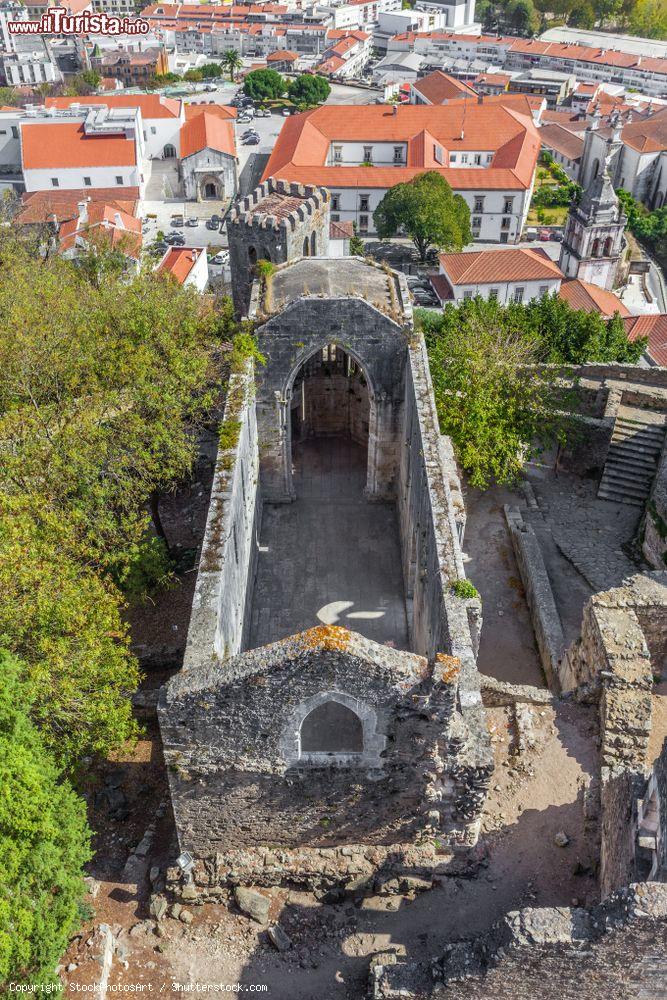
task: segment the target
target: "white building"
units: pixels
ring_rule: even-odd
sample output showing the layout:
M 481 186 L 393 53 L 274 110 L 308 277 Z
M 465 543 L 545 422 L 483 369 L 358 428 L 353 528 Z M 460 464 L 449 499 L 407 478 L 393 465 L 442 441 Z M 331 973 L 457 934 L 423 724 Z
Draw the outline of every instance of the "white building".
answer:
M 170 247 L 156 268 L 157 272 L 165 275 L 169 275 L 180 284 L 186 287 L 194 286 L 201 294 L 206 289 L 209 279 L 209 274 L 206 248 Z
M 504 249 L 443 254 L 439 256 L 439 274 L 431 276 L 431 283 L 442 305 L 448 302 L 455 304 L 478 297 L 488 300 L 497 300 L 502 306 L 512 302 L 526 303 L 542 296 L 559 293 L 563 275 L 559 267 L 540 248 Z
M 151 159 L 158 159 L 176 157 L 180 156 L 180 132 L 185 120 L 185 109 L 182 101 L 157 94 L 129 94 L 120 93 L 85 97 L 62 97 L 46 98 L 45 104 L 47 108 L 79 110 L 104 106 L 113 109 L 137 110 L 147 157 Z
M 20 141 L 21 166 L 25 191 L 108 189 L 135 189 L 142 198 L 149 171 L 144 145 L 139 110 L 100 108 L 55 112 L 40 108 L 27 108 L 24 115 L 17 119 Z M 0 112 L 0 125 L 6 117 Z
M 601 169 L 585 188 L 579 204 L 571 206 L 566 224 L 560 258 L 560 267 L 565 275 L 609 290 L 614 286 L 623 248 L 623 234 L 627 220 L 623 213 L 604 162 Z
M 584 188 L 588 187 L 606 162 L 614 189 L 623 188 L 651 209 L 662 207 L 667 197 L 667 107 L 647 117 L 627 120 L 624 124 L 619 115 L 611 117 L 609 126 L 602 128 L 596 115 L 585 133 L 579 180 Z
M 286 120 L 264 172 L 264 178 L 273 177 L 300 183 L 326 186 L 331 192 L 331 221 L 355 222 L 361 235 L 374 233 L 373 213 L 390 187 L 429 171 L 439 172 L 469 205 L 474 238 L 490 242 L 517 243 L 528 213 L 540 143 L 526 99 L 520 96 L 485 98 L 483 102 L 457 101 L 441 107 L 403 105 L 392 109 L 386 106 L 335 107 L 327 105 Z
M 401 10 L 402 0 L 347 0 L 347 2 L 320 5 L 315 8 L 315 13 L 331 19 L 330 23 L 333 28 L 359 28 L 363 29 L 377 23 L 380 14 Z

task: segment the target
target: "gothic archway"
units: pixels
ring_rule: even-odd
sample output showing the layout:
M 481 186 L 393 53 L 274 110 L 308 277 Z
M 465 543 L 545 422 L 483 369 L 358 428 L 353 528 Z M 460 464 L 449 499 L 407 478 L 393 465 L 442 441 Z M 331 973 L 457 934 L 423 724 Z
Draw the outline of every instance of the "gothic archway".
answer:
M 163 151 L 163 158 L 176 158 L 177 154 L 176 148 L 173 144 L 169 143 L 164 146 Z
M 199 179 L 198 186 L 198 192 L 199 200 L 221 200 L 224 194 L 224 186 L 219 177 L 213 174 L 206 174 Z
M 291 714 L 283 731 L 280 743 L 282 753 L 287 762 L 292 765 L 347 766 L 353 765 L 378 768 L 382 766 L 382 752 L 386 747 L 387 740 L 378 730 L 378 718 L 376 710 L 365 702 L 346 692 L 325 689 L 300 702 Z

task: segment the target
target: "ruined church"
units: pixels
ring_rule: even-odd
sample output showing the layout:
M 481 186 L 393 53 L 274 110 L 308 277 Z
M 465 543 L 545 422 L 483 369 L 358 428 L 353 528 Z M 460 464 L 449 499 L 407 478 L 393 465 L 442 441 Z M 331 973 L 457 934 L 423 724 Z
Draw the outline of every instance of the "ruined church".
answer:
M 475 665 L 482 617 L 479 599 L 456 596 L 455 582 L 465 577 L 462 550 L 466 516 L 450 441 L 440 435 L 424 342 L 415 330 L 405 278 L 389 268 L 357 258 L 328 258 L 329 196 L 327 191 L 268 179 L 230 213 L 228 231 L 236 309 L 252 323 L 262 360 L 231 376 L 183 668 L 161 691 L 159 718 L 180 850 L 192 856 L 191 884 L 207 898 L 230 881 L 270 885 L 285 879 L 306 884 L 345 882 L 373 871 L 391 872 L 405 866 L 431 873 L 474 845 L 493 765 Z

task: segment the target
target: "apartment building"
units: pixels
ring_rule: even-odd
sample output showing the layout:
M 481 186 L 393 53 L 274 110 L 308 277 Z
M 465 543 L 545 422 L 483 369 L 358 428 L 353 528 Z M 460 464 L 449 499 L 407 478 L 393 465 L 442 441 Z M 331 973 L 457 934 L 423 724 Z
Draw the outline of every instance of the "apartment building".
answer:
M 315 12 L 324 15 L 329 21 L 333 28 L 362 29 L 377 23 L 380 15 L 388 13 L 400 11 L 402 7 L 402 0 L 346 0 L 346 2 L 317 5 Z
M 667 97 L 667 59 L 583 45 L 540 41 L 536 39 L 455 33 L 451 31 L 432 31 L 428 32 L 403 32 L 388 41 L 388 51 L 413 51 L 424 56 L 426 60 L 438 65 L 451 58 L 472 63 L 478 60 L 505 70 L 524 71 L 538 69 L 561 71 L 585 82 L 605 82 L 623 85 L 653 97 Z
M 120 49 L 104 52 L 99 56 L 91 58 L 92 68 L 98 71 L 101 76 L 112 77 L 120 80 L 125 87 L 144 87 L 158 75 L 162 75 L 168 72 L 168 59 L 164 48 L 160 46 L 145 49 L 141 51 L 131 51 Z
M 540 144 L 526 98 L 516 97 L 453 102 L 444 106 L 325 106 L 287 119 L 264 171 L 264 179 L 271 177 L 307 184 L 326 186 L 331 192 L 331 219 L 335 222 L 355 222 L 361 234 L 373 234 L 373 213 L 389 188 L 432 169 L 441 174 L 469 205 L 474 239 L 500 243 L 515 243 L 519 238 L 528 212 Z

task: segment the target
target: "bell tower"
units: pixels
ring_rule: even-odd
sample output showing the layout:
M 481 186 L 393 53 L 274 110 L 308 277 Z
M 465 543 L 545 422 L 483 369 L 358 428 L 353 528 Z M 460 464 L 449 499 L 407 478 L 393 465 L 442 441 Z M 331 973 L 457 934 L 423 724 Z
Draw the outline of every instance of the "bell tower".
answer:
M 567 278 L 577 278 L 608 290 L 613 287 L 620 260 L 623 243 L 622 239 L 627 220 L 614 190 L 606 160 L 602 168 L 591 181 L 582 196 L 579 204 L 573 204 L 569 210 L 559 262 L 559 266 Z

